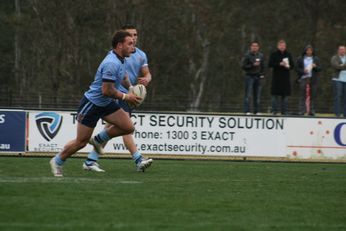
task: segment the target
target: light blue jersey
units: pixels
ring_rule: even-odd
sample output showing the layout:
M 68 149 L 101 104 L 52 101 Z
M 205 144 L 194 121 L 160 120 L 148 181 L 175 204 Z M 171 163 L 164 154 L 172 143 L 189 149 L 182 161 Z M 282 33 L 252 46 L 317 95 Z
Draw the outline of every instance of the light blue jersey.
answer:
M 88 91 L 84 94 L 86 98 L 94 104 L 103 107 L 107 105 L 115 99 L 113 98 L 102 95 L 102 82 L 114 82 L 116 90 L 120 88 L 121 82 L 125 76 L 125 60 L 115 54 L 112 49 L 107 55 L 104 59 L 99 66 L 97 71 L 93 82 L 90 86 Z
M 143 51 L 136 47 L 135 50 L 136 51 L 129 56 L 131 57 L 126 57 L 126 63 L 125 65 L 126 71 L 129 77 L 129 79 L 132 85 L 133 85 L 137 84 L 137 80 L 141 72 L 142 67 L 144 67 L 148 66 L 147 56 L 146 55 Z M 119 90 L 122 92 L 126 93 L 129 91 L 122 85 L 121 84 Z

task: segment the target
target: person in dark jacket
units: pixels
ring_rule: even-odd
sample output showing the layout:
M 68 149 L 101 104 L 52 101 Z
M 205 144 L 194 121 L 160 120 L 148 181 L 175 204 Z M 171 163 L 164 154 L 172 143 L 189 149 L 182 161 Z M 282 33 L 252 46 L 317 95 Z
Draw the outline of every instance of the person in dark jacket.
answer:
M 311 45 L 307 45 L 304 50 L 302 56 L 298 57 L 296 65 L 296 70 L 298 77 L 297 82 L 298 80 L 300 90 L 299 105 L 299 114 L 302 115 L 306 114 L 313 116 L 315 115 L 315 101 L 317 89 L 318 77 L 320 70 L 321 72 L 320 62 L 319 58 L 315 55 L 313 47 Z
M 244 56 L 241 63 L 242 68 L 245 72 L 245 86 L 244 107 L 244 111 L 248 116 L 250 113 L 250 98 L 253 97 L 253 113 L 256 114 L 260 113 L 260 107 L 261 85 L 261 81 L 264 77 L 264 59 L 263 55 L 260 51 L 260 46 L 258 41 L 253 41 L 250 45 L 250 49 Z
M 271 90 L 272 100 L 272 112 L 275 116 L 278 112 L 278 103 L 280 97 L 281 99 L 281 115 L 287 115 L 288 103 L 288 96 L 290 96 L 291 92 L 290 74 L 290 70 L 294 68 L 294 63 L 291 55 L 286 49 L 286 42 L 283 40 L 279 40 L 277 44 L 277 50 L 270 55 L 268 67 L 273 69 L 272 76 Z

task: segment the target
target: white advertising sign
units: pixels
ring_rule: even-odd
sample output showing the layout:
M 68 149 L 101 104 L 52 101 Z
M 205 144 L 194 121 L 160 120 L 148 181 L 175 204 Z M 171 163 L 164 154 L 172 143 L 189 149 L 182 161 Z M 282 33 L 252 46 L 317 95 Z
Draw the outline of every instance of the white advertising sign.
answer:
M 290 118 L 285 137 L 288 157 L 298 158 L 331 159 L 346 159 L 346 119 L 332 119 L 310 118 Z
M 275 117 L 258 117 L 225 115 L 158 113 L 134 113 L 132 119 L 136 127 L 134 135 L 137 146 L 142 153 L 151 154 L 196 155 L 242 156 L 267 157 L 312 158 L 329 158 L 333 159 L 346 158 L 346 121 L 338 119 Z M 41 112 L 31 111 L 29 115 L 29 139 L 28 150 L 36 152 L 59 152 L 67 142 L 75 138 L 76 132 L 76 112 Z M 105 149 L 106 153 L 129 153 L 124 146 L 121 138 L 115 138 L 108 143 Z M 102 130 L 104 124 L 100 120 L 93 134 L 95 134 Z M 89 152 L 92 147 L 88 145 L 79 152 Z

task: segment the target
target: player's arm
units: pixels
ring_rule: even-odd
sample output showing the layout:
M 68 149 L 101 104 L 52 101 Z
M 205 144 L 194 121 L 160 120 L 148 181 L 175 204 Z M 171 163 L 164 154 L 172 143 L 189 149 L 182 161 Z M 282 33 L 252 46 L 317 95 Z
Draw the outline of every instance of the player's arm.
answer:
M 139 77 L 138 78 L 138 82 L 139 84 L 143 84 L 144 86 L 148 86 L 148 85 L 150 82 L 152 78 L 150 71 L 148 66 L 143 66 L 141 69 L 141 74 L 143 74 Z
M 141 98 L 131 93 L 126 94 L 119 91 L 114 87 L 114 82 L 108 81 L 103 81 L 102 86 L 102 94 L 105 96 L 117 99 L 120 99 L 132 104 L 134 104 L 136 105 L 140 103 Z
M 124 79 L 123 79 L 121 84 L 126 88 L 129 89 L 132 87 L 132 84 L 127 73 L 126 72 Z

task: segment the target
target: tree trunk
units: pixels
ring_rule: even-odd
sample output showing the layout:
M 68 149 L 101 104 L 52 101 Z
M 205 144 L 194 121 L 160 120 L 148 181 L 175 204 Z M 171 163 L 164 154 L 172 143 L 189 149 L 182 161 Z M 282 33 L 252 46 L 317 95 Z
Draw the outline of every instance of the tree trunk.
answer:
M 19 41 L 19 30 L 18 21 L 20 20 L 21 14 L 20 4 L 20 0 L 15 0 L 15 14 L 17 22 L 16 26 L 15 27 L 14 46 L 14 74 L 16 82 L 17 84 L 18 82 L 19 90 L 19 95 L 22 95 L 22 81 L 20 78 L 20 67 L 21 51 Z
M 202 59 L 201 64 L 197 71 L 195 71 L 194 77 L 192 82 L 190 86 L 192 91 L 192 100 L 190 104 L 190 110 L 194 111 L 198 109 L 199 108 L 201 103 L 201 99 L 203 95 L 205 83 L 207 78 L 207 70 L 209 59 L 209 54 L 210 50 L 209 45 L 209 40 L 206 38 L 204 38 L 201 47 L 202 45 Z M 191 65 L 195 66 L 195 65 L 191 59 L 190 64 Z M 202 39 L 199 34 L 200 41 Z M 190 70 L 195 68 L 191 67 Z

